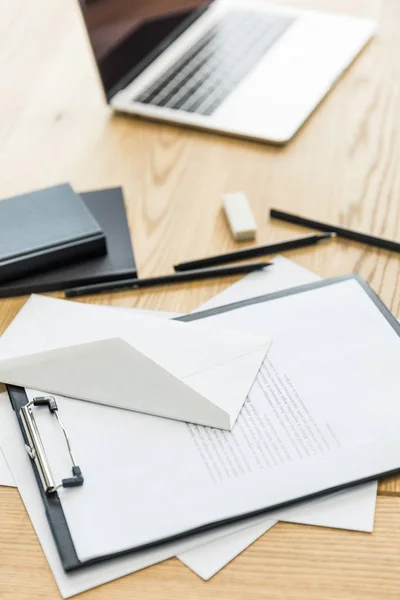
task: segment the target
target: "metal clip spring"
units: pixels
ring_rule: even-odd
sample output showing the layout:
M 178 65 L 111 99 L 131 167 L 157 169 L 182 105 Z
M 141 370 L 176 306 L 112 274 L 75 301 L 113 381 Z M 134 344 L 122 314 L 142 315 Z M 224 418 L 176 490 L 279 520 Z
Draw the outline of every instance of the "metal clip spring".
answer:
M 58 412 L 58 407 L 55 398 L 51 396 L 35 398 L 20 409 L 20 416 L 30 445 L 25 445 L 27 452 L 36 465 L 46 494 L 50 494 L 55 492 L 61 487 L 73 487 L 82 486 L 84 479 L 80 468 L 76 463 L 68 434 L 60 419 Z M 48 406 L 50 413 L 54 414 L 63 432 L 72 464 L 72 477 L 62 479 L 61 484 L 56 485 L 54 480 L 32 409 L 35 406 Z

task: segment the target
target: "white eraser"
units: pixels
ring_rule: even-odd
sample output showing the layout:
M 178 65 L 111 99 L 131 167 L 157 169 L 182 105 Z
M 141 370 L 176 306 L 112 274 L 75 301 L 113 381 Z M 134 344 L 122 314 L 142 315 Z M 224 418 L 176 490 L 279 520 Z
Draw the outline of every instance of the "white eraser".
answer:
M 223 204 L 226 217 L 235 241 L 239 241 L 254 240 L 256 233 L 256 223 L 248 200 L 244 193 L 239 192 L 237 193 L 231 193 L 223 195 Z

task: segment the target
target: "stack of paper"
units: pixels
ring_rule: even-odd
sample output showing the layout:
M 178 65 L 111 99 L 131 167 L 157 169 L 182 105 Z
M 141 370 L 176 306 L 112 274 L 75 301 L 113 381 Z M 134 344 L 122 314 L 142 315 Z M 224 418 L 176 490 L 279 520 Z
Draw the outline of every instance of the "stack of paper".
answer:
M 186 397 L 190 388 L 191 407 L 188 420 L 231 429 L 257 371 L 269 347 L 269 340 L 245 333 L 223 331 L 223 335 L 211 329 L 159 320 L 150 317 L 148 327 L 136 316 L 136 311 L 103 307 L 85 306 L 85 317 L 77 334 L 69 321 L 62 328 L 56 307 L 61 305 L 52 299 L 32 298 L 2 339 L 0 351 L 7 360 L 0 364 L 0 376 L 19 385 L 41 389 L 41 383 L 48 380 L 48 364 L 55 375 L 46 391 L 58 392 L 119 407 L 121 394 L 130 401 L 124 408 L 143 411 L 137 400 L 152 374 L 163 377 L 164 386 L 171 390 L 168 409 L 153 402 L 151 413 L 179 418 L 180 407 L 173 403 L 174 394 L 180 393 Z M 63 596 L 67 597 L 94 586 L 176 555 L 190 568 L 204 578 L 209 578 L 279 520 L 372 532 L 376 494 L 376 482 L 365 484 L 350 490 L 277 511 L 267 517 L 254 517 L 207 532 L 195 534 L 182 541 L 169 542 L 160 548 L 146 550 L 66 575 L 62 567 L 42 507 L 41 501 L 28 457 L 20 440 L 19 427 L 6 396 L 0 399 L 0 443 Z M 317 276 L 279 257 L 267 272 L 249 275 L 198 309 L 210 308 L 317 280 Z M 104 359 L 101 387 L 92 387 L 93 373 L 82 382 L 82 374 L 73 359 L 78 347 L 84 345 L 85 364 L 95 356 L 94 364 L 98 364 L 99 355 L 110 356 L 110 342 L 116 359 L 112 366 Z M 139 359 L 149 371 L 148 379 L 139 383 L 131 378 L 115 393 L 106 385 L 111 375 L 121 377 L 124 371 L 138 364 Z M 11 486 L 12 480 L 0 455 L 0 483 Z M 95 409 L 92 404 L 80 403 L 81 414 L 89 416 Z M 67 378 L 62 368 L 66 359 L 71 361 Z M 72 320 L 78 319 L 83 305 L 78 305 Z M 184 368 L 177 369 L 183 354 L 185 358 Z M 110 319 L 114 323 L 111 330 L 103 324 Z M 117 337 L 126 342 L 122 345 L 115 339 L 115 331 L 120 332 Z M 133 394 L 126 393 L 131 386 L 138 386 Z M 185 334 L 185 327 L 191 329 L 190 337 Z M 80 395 L 83 382 L 86 386 L 85 393 Z M 98 411 L 116 410 L 99 407 Z M 36 319 L 31 318 L 32 305 Z M 106 349 L 102 340 L 107 340 Z

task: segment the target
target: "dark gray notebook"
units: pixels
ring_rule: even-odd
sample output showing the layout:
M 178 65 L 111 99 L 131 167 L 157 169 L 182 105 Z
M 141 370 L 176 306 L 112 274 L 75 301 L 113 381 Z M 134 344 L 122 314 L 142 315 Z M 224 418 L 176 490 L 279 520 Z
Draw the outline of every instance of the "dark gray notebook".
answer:
M 0 202 L 0 282 L 8 281 L 34 273 L 92 256 L 104 255 L 107 251 L 105 235 L 100 226 L 78 194 L 68 184 L 64 184 L 6 199 Z
M 60 290 L 70 287 L 94 283 L 99 283 L 116 279 L 133 278 L 137 276 L 136 268 L 128 226 L 125 209 L 123 195 L 121 188 L 104 189 L 80 194 L 83 201 L 100 225 L 106 235 L 108 252 L 103 256 L 84 260 L 76 263 L 8 282 L 0 285 L 0 297 L 7 297 Z

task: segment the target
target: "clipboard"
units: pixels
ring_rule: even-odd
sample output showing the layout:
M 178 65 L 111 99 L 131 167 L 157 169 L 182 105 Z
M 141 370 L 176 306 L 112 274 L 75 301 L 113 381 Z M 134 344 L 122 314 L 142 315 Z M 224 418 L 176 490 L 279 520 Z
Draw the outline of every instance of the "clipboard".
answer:
M 288 506 L 330 493 L 339 491 L 356 485 L 383 477 L 388 477 L 400 472 L 400 464 L 394 468 L 372 473 L 367 476 L 329 487 L 315 493 L 306 494 L 278 504 L 269 505 L 259 510 L 247 512 L 234 517 L 217 520 L 172 536 L 116 553 L 106 555 L 82 562 L 78 558 L 67 522 L 58 494 L 57 489 L 64 482 L 49 486 L 32 452 L 32 440 L 29 436 L 23 414 L 28 404 L 28 398 L 24 389 L 16 386 L 7 386 L 11 403 L 16 413 L 27 450 L 30 457 L 48 520 L 61 560 L 64 570 L 68 572 L 96 563 L 119 556 L 136 552 L 226 524 L 253 516 L 268 514 L 272 510 Z M 178 318 L 182 321 L 200 320 L 206 317 L 254 305 L 316 289 L 333 285 L 337 283 L 349 280 L 354 280 L 360 285 L 394 331 L 400 338 L 400 325 L 380 299 L 362 278 L 355 275 L 351 275 L 309 284 L 283 291 L 250 299 Z M 57 410 L 51 402 L 51 397 L 40 398 L 36 405 L 30 403 L 30 407 L 40 410 L 48 409 L 50 413 Z M 70 476 L 66 478 L 66 485 L 85 485 L 82 472 L 80 471 L 72 470 L 72 483 Z M 72 457 L 72 468 L 78 466 Z M 72 449 L 67 443 L 67 452 Z M 107 483 L 105 474 L 105 486 Z

